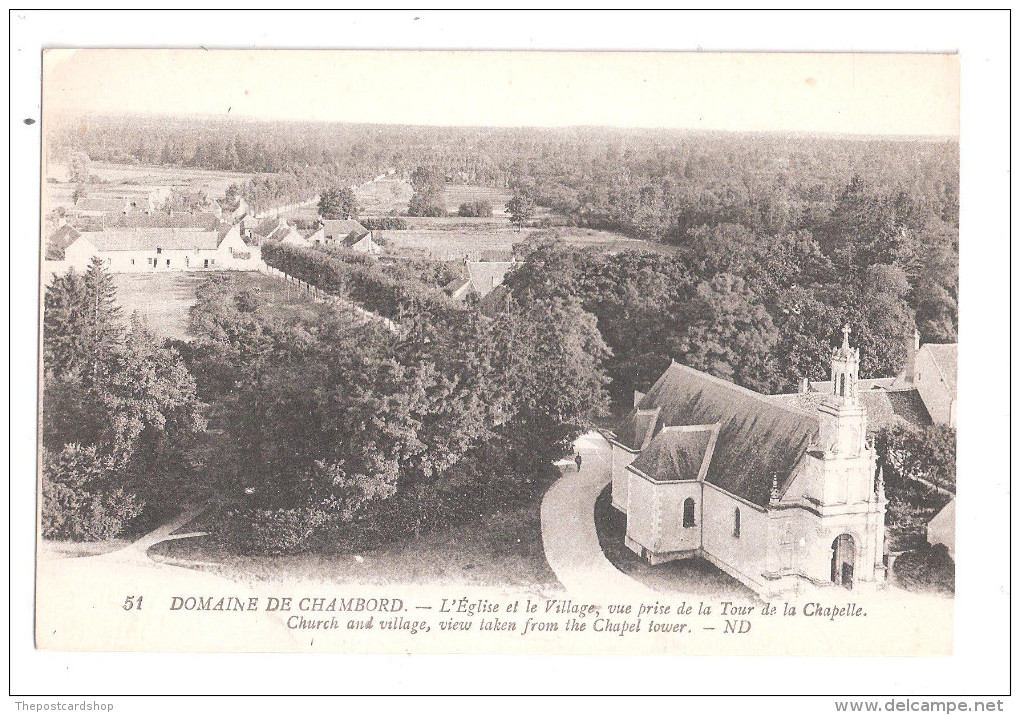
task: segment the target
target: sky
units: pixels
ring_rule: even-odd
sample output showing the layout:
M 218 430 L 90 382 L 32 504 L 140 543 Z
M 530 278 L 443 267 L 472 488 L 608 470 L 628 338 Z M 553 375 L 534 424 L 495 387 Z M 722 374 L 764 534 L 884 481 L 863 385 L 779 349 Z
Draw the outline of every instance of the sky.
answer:
M 401 124 L 495 126 L 564 126 L 581 125 L 739 131 L 829 132 L 838 134 L 959 136 L 960 56 L 951 54 L 441 51 L 48 49 L 44 58 L 44 106 L 47 113 L 83 112 L 234 116 L 247 118 Z

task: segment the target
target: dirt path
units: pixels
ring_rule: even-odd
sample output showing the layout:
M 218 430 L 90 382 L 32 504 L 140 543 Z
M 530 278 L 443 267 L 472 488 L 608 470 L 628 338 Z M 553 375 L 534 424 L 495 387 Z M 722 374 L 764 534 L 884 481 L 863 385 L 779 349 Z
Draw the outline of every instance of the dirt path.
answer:
M 288 629 L 281 615 L 261 611 L 254 613 L 195 612 L 173 607 L 188 597 L 236 598 L 246 603 L 251 597 L 265 597 L 256 586 L 236 583 L 214 574 L 152 561 L 146 552 L 155 544 L 170 539 L 185 538 L 194 534 L 172 534 L 202 512 L 202 507 L 190 509 L 122 549 L 93 557 L 44 559 L 37 560 L 36 589 L 36 643 L 40 649 L 79 650 L 228 651 L 272 650 L 285 651 L 295 650 L 297 632 Z M 230 619 L 258 630 L 259 638 L 251 638 L 248 629 L 231 624 Z
M 575 444 L 575 450 L 582 456 L 583 462 L 579 473 L 572 462 L 562 464 L 563 477 L 550 488 L 544 497 L 541 508 L 542 536 L 546 557 L 556 576 L 571 595 L 599 600 L 611 597 L 623 596 L 629 599 L 655 597 L 655 592 L 618 570 L 604 555 L 599 544 L 594 521 L 594 505 L 596 499 L 611 479 L 611 463 L 608 443 L 596 432 L 580 437 Z

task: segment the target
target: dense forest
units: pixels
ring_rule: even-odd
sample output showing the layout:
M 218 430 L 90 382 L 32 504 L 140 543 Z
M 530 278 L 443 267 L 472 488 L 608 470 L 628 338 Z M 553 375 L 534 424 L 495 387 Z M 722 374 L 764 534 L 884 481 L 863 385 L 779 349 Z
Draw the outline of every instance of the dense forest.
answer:
M 957 322 L 959 151 L 958 142 L 583 128 L 553 129 L 453 128 L 233 121 L 225 119 L 115 118 L 75 119 L 53 129 L 49 150 L 55 159 L 83 153 L 94 160 L 169 164 L 256 173 L 240 191 L 254 208 L 312 198 L 324 187 L 357 184 L 391 168 L 416 186 L 412 212 L 430 215 L 447 209 L 430 199 L 439 180 L 508 187 L 518 196 L 558 213 L 566 222 L 681 246 L 691 266 L 703 279 L 719 273 L 772 282 L 774 290 L 763 299 L 781 298 L 779 288 L 792 288 L 783 270 L 801 271 L 793 282 L 801 286 L 839 284 L 847 290 L 902 298 L 925 341 L 955 341 Z M 770 278 L 748 277 L 745 271 L 763 271 L 756 258 L 770 253 L 770 246 L 791 258 Z M 793 266 L 798 250 L 816 254 L 808 266 Z M 811 288 L 811 297 L 831 305 L 842 301 Z
M 957 141 L 920 141 L 654 130 L 583 128 L 461 128 L 285 122 L 260 122 L 214 118 L 91 117 L 68 120 L 50 129 L 50 158 L 65 159 L 80 151 L 93 160 L 188 166 L 263 174 L 300 175 L 312 196 L 323 185 L 364 181 L 391 168 L 408 180 L 422 166 L 449 182 L 526 189 L 538 202 L 586 226 L 616 229 L 651 239 L 682 240 L 693 227 L 737 222 L 755 232 L 774 233 L 819 227 L 830 218 L 839 195 L 856 175 L 869 196 L 896 201 L 901 220 L 915 224 L 931 216 L 958 227 L 959 150 Z M 339 180 L 322 183 L 322 175 Z

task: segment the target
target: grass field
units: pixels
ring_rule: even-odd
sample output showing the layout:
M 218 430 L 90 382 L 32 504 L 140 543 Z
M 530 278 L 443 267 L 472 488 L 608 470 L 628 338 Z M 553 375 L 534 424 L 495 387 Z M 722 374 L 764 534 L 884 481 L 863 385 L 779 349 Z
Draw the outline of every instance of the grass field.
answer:
M 511 197 L 510 191 L 488 187 L 447 184 L 445 194 L 448 213 L 456 213 L 461 203 L 482 200 L 488 201 L 492 205 L 494 216 L 503 216 L 505 212 L 505 204 Z
M 312 318 L 322 307 L 309 299 L 300 289 L 278 278 L 255 272 L 170 272 L 164 273 L 115 274 L 111 277 L 117 289 L 117 297 L 127 319 L 135 310 L 145 319 L 150 329 L 161 337 L 182 340 L 191 339 L 188 329 L 190 308 L 197 302 L 197 292 L 211 275 L 226 276 L 235 291 L 252 288 L 265 298 L 267 307 L 285 317 Z
M 409 202 L 413 192 L 409 183 L 397 179 L 380 179 L 360 185 L 355 192 L 358 202 L 361 216 L 384 216 L 394 214 L 398 215 L 406 214 Z
M 367 216 L 402 215 L 406 214 L 413 191 L 409 183 L 399 179 L 385 178 L 361 185 L 356 190 L 361 215 Z M 494 215 L 501 218 L 504 214 L 504 206 L 511 196 L 506 190 L 487 187 L 453 184 L 447 184 L 445 188 L 445 200 L 448 213 L 455 215 L 461 203 L 479 200 L 487 200 L 492 204 Z
M 118 164 L 102 162 L 93 162 L 88 170 L 103 182 L 90 185 L 89 196 L 99 198 L 118 198 L 128 195 L 146 194 L 159 187 L 171 187 L 204 191 L 214 198 L 222 197 L 231 183 L 245 183 L 251 178 L 250 174 L 199 169 L 189 167 Z M 46 211 L 53 210 L 60 206 L 72 206 L 71 196 L 76 186 L 68 180 L 68 171 L 65 164 L 47 164 L 47 178 L 56 179 L 57 183 L 45 183 Z

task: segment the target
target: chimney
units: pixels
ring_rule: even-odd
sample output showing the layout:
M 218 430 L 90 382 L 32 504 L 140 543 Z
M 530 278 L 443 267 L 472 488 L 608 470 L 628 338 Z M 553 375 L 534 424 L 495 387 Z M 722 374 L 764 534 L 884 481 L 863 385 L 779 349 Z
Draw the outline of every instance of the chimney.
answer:
M 799 382 L 798 393 L 803 394 L 808 393 L 810 388 L 809 381 L 807 377 L 802 377 Z
M 909 384 L 913 384 L 916 380 L 916 355 L 919 349 L 919 333 L 915 327 L 912 335 L 908 335 L 905 340 L 905 345 L 906 357 L 904 371 L 904 380 Z

